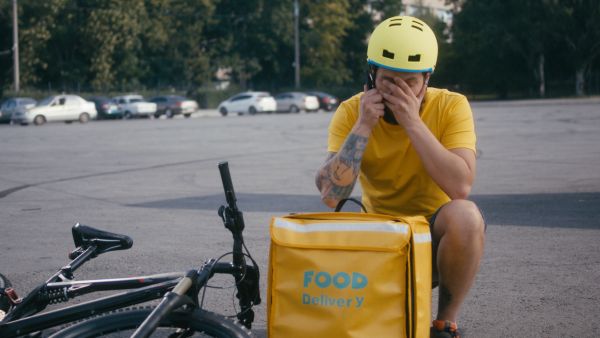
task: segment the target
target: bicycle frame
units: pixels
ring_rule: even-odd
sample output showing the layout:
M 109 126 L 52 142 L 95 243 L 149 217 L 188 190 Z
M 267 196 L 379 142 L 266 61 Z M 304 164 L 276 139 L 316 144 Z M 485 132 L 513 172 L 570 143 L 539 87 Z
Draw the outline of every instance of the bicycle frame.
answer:
M 39 331 L 87 318 L 94 315 L 161 298 L 175 288 L 185 274 L 175 272 L 136 277 L 107 279 L 72 281 L 73 272 L 89 260 L 104 252 L 129 248 L 132 244 L 131 239 L 126 236 L 108 233 L 84 226 L 80 227 L 81 231 L 89 231 L 93 234 L 108 234 L 108 237 L 86 239 L 76 230 L 77 224 L 73 228 L 74 240 L 77 248 L 69 255 L 72 261 L 14 305 L 0 323 L 0 337 L 9 338 Z M 228 206 L 220 206 L 219 213 L 226 227 L 233 233 L 233 262 L 217 262 L 213 259 L 206 261 L 199 271 L 194 270 L 193 286 L 186 290 L 186 300 L 192 300 L 195 309 L 199 307 L 198 296 L 199 291 L 214 274 L 228 274 L 235 278 L 237 290 L 236 296 L 239 300 L 241 311 L 236 317 L 249 329 L 254 318 L 253 306 L 261 302 L 258 291 L 259 277 L 258 267 L 254 265 L 247 265 L 242 248 L 244 246 L 242 234 L 244 227 L 242 213 L 237 208 L 233 187 L 226 162 L 219 164 Z M 86 294 L 100 291 L 125 290 L 133 290 L 42 313 L 47 305 L 62 302 Z
M 128 278 L 51 283 L 47 284 L 49 289 L 58 290 L 72 289 L 66 291 L 70 298 L 88 293 L 100 291 L 130 289 L 135 288 L 136 290 L 129 291 L 59 309 L 14 320 L 7 317 L 0 325 L 0 337 L 8 338 L 43 330 L 56 326 L 83 319 L 94 315 L 161 298 L 164 294 L 173 289 L 184 273 L 168 273 L 164 274 Z M 199 272 L 198 285 L 204 285 L 214 273 L 236 275 L 240 270 L 230 263 L 216 263 L 212 259 Z
M 176 284 L 177 280 L 172 279 L 164 282 L 140 288 L 136 290 L 122 293 L 52 311 L 6 322 L 0 323 L 0 336 L 5 337 L 13 337 L 46 329 L 56 326 L 83 319 L 99 313 L 109 311 L 159 298 Z M 114 290 L 117 288 L 107 289 L 107 284 L 100 281 L 96 281 L 100 283 L 94 285 L 104 285 L 97 290 Z M 134 283 L 131 280 L 124 283 L 129 287 L 133 287 Z M 95 281 L 88 281 L 93 285 Z

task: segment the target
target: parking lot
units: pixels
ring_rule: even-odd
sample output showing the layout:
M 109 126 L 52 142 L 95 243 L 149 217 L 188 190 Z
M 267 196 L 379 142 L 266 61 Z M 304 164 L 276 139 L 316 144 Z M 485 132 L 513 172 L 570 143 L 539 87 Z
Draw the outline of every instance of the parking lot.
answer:
M 23 295 L 68 261 L 66 255 L 73 247 L 70 228 L 76 222 L 130 235 L 135 241 L 130 251 L 109 253 L 88 263 L 75 275 L 79 278 L 115 277 L 184 270 L 200 266 L 205 259 L 227 252 L 232 239 L 215 212 L 224 201 L 217 163 L 227 159 L 246 224 L 246 244 L 261 267 L 262 296 L 265 301 L 270 217 L 287 213 L 324 210 L 313 182 L 315 170 L 326 157 L 327 126 L 332 114 L 321 111 L 315 114 L 278 114 L 222 117 L 215 111 L 202 111 L 187 119 L 96 121 L 85 124 L 48 124 L 40 127 L 0 125 L 0 272 L 8 276 Z M 600 289 L 597 284 L 600 279 L 600 105 L 597 99 L 489 102 L 473 103 L 478 135 L 478 177 L 471 197 L 484 211 L 488 224 L 486 250 L 478 278 L 465 304 L 459 323 L 470 337 L 600 337 Z M 207 308 L 232 314 L 233 289 L 208 291 Z M 256 335 L 265 336 L 265 303 L 257 307 Z M 226 286 L 231 286 L 231 280 L 218 280 Z

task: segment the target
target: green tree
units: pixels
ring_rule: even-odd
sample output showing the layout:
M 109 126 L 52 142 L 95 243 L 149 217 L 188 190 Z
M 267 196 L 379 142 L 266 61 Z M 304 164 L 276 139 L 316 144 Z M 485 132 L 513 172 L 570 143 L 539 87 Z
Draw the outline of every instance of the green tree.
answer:
M 98 90 L 105 90 L 117 87 L 125 88 L 131 85 L 137 85 L 142 74 L 142 66 L 139 57 L 142 53 L 140 35 L 145 27 L 144 23 L 149 20 L 143 0 L 132 0 L 124 2 L 113 0 L 89 0 L 85 2 L 91 11 L 82 29 L 84 38 L 82 44 L 90 52 L 90 79 L 92 87 Z
M 590 75 L 594 61 L 600 56 L 600 27 L 598 24 L 600 21 L 600 3 L 596 0 L 547 0 L 545 3 L 552 8 L 554 16 L 552 23 L 557 34 L 555 34 L 560 41 L 560 45 L 568 51 L 568 57 L 564 61 L 571 66 L 574 72 L 575 80 L 575 95 L 580 96 L 585 95 L 585 86 L 586 78 Z
M 253 78 L 252 82 L 258 87 L 273 90 L 277 90 L 282 87 L 290 86 L 294 80 L 294 32 L 293 25 L 294 21 L 293 12 L 293 0 L 267 0 L 258 23 L 261 28 L 261 47 L 256 49 L 260 53 L 257 58 L 260 65 L 260 69 Z
M 3 89 L 9 86 L 12 82 L 13 63 L 12 58 L 13 57 L 12 50 L 13 43 L 12 32 L 12 8 L 11 3 L 7 1 L 0 2 L 0 98 L 2 95 Z
M 203 85 L 210 80 L 209 58 L 210 46 L 205 36 L 205 29 L 214 10 L 214 6 L 211 1 L 205 0 L 195 2 L 168 0 L 148 0 L 146 5 L 149 18 L 142 33 L 143 51 L 142 60 L 148 71 L 145 72 L 144 82 L 153 86 L 159 87 L 166 84 L 173 86 L 181 83 L 189 90 Z
M 214 44 L 212 52 L 214 56 L 213 69 L 220 68 L 230 68 L 232 75 L 242 88 L 252 87 L 251 83 L 254 76 L 261 71 L 260 59 L 267 50 L 265 50 L 265 38 L 261 20 L 264 14 L 266 1 L 258 0 L 237 1 L 233 0 L 222 0 L 217 3 L 214 14 L 217 19 L 208 29 L 209 40 Z
M 294 82 L 294 35 L 293 0 L 265 0 L 247 2 L 242 6 L 237 2 L 223 1 L 218 4 L 216 14 L 218 21 L 210 30 L 211 38 L 217 41 L 214 62 L 219 63 L 219 67 L 231 68 L 235 78 L 243 88 L 245 83 L 254 88 L 277 90 L 292 86 Z M 364 82 L 364 64 L 366 57 L 366 37 L 373 27 L 370 15 L 365 9 L 367 0 L 338 0 L 334 1 L 300 1 L 300 23 L 302 84 L 307 87 L 316 86 L 346 85 L 357 80 Z M 256 15 L 238 15 L 236 11 L 246 13 L 253 11 Z M 245 72 L 241 71 L 240 67 L 245 67 Z M 246 77 L 240 76 L 245 73 Z
M 232 0 L 202 0 L 193 2 L 178 0 L 54 0 L 43 2 L 20 0 L 22 83 L 44 88 L 49 84 L 67 91 L 80 85 L 101 91 L 146 87 L 183 86 L 187 88 L 203 86 L 210 80 L 210 75 L 220 68 L 230 68 L 234 78 L 243 88 L 252 87 L 272 89 L 292 86 L 294 73 L 293 14 L 293 0 L 253 0 L 241 2 Z M 343 0 L 314 2 L 301 0 L 301 56 L 303 82 L 309 85 L 344 85 L 357 81 L 363 82 L 366 38 L 373 27 L 372 11 L 366 10 L 371 2 L 381 11 L 397 12 L 399 7 L 396 1 Z M 10 32 L 10 3 L 3 2 L 0 8 L 5 31 Z M 2 80 L 10 82 L 10 58 L 1 59 L 6 65 Z M 6 33 L 2 38 L 6 45 L 11 45 Z
M 346 28 L 346 33 L 342 41 L 342 49 L 345 60 L 346 68 L 348 69 L 350 78 L 345 84 L 354 90 L 361 90 L 366 80 L 367 60 L 367 46 L 368 38 L 374 28 L 374 24 L 371 11 L 361 9 L 367 8 L 367 0 L 349 0 L 349 20 L 352 24 Z M 346 93 L 347 96 L 352 93 Z
M 81 44 L 84 39 L 83 32 L 81 28 L 86 19 L 87 13 L 87 8 L 80 6 L 79 2 L 71 1 L 63 1 L 57 11 L 53 13 L 46 13 L 48 20 L 53 20 L 50 30 L 50 36 L 46 44 L 46 49 L 40 55 L 49 66 L 43 72 L 38 73 L 41 83 L 45 83 L 52 84 L 54 87 L 63 91 L 78 89 L 82 86 L 87 87 L 88 80 L 89 56 L 90 52 Z
M 19 26 L 20 79 L 23 87 L 30 85 L 37 85 L 41 84 L 43 80 L 48 80 L 47 72 L 50 65 L 52 65 L 52 53 L 56 51 L 55 46 L 48 45 L 57 24 L 60 24 L 59 16 L 64 10 L 67 4 L 67 0 L 50 0 L 41 2 L 30 0 L 28 1 L 19 1 Z
M 539 96 L 545 96 L 546 78 L 558 76 L 555 74 L 547 74 L 548 64 L 555 64 L 571 68 L 574 76 L 576 95 L 583 95 L 586 77 L 591 73 L 593 63 L 600 53 L 600 27 L 596 24 L 600 19 L 600 2 L 593 0 L 485 0 L 472 1 L 452 0 L 459 10 L 455 15 L 452 30 L 456 69 L 460 69 L 465 81 L 474 88 L 490 90 L 490 86 L 504 97 L 510 89 L 526 93 L 535 92 Z M 562 75 L 562 70 L 556 68 L 552 70 Z
M 453 64 L 448 66 L 457 70 L 461 82 L 467 85 L 471 91 L 477 93 L 493 91 L 503 98 L 507 97 L 510 92 L 525 92 L 532 87 L 534 73 L 529 64 L 527 55 L 533 53 L 522 48 L 528 48 L 527 44 L 520 44 L 521 38 L 526 39 L 529 34 L 528 30 L 521 31 L 515 23 L 517 16 L 526 15 L 522 0 L 481 0 L 479 1 L 464 1 L 461 9 L 454 17 L 452 29 Z
M 349 81 L 351 73 L 345 65 L 346 61 L 345 51 L 343 40 L 351 23 L 349 13 L 349 1 L 345 0 L 330 1 L 322 0 L 320 1 L 311 1 L 309 5 L 305 7 L 306 13 L 302 35 L 303 59 L 302 71 L 303 81 L 321 87 L 325 85 L 339 85 Z

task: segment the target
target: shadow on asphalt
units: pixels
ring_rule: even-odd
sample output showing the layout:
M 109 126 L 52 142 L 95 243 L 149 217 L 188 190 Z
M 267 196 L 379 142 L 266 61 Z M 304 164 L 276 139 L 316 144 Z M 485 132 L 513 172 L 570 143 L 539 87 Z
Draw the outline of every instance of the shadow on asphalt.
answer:
M 572 228 L 600 229 L 600 193 L 558 193 L 556 194 L 512 194 L 490 195 L 474 195 L 470 198 L 477 203 L 482 210 L 488 224 L 493 225 L 509 225 Z M 330 211 L 321 202 L 319 196 L 315 195 L 257 194 L 237 193 L 239 209 L 246 212 L 272 212 L 275 216 L 288 213 Z M 148 202 L 128 205 L 134 207 L 165 209 L 183 209 L 216 210 L 220 205 L 225 203 L 223 196 L 219 194 Z M 344 211 L 360 211 L 358 206 L 349 203 L 344 207 Z
M 477 203 L 483 212 L 488 224 L 505 225 L 534 226 L 560 228 L 600 229 L 600 193 L 558 193 L 554 194 L 482 195 L 475 195 L 470 198 Z

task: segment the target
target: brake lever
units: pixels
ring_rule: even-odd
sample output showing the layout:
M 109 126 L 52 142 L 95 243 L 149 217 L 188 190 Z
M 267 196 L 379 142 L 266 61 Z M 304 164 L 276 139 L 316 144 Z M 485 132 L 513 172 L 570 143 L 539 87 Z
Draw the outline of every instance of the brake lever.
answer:
M 224 224 L 226 223 L 225 214 L 225 206 L 221 205 L 218 210 L 218 214 L 221 218 Z

